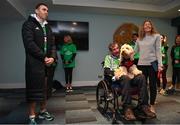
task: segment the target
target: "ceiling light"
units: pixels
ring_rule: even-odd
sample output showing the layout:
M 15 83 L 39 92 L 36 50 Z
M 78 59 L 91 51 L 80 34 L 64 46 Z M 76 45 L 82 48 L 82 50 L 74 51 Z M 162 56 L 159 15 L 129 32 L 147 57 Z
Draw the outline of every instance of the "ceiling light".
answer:
M 77 25 L 77 22 L 74 22 L 71 24 L 76 25 Z
M 180 12 L 180 9 L 177 10 Z

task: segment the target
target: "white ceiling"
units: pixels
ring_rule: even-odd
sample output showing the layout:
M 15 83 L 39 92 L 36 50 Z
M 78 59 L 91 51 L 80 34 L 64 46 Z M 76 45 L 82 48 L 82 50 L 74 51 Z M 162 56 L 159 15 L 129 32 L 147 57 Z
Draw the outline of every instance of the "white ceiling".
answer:
M 178 12 L 178 9 L 180 9 L 180 0 L 0 0 L 0 19 L 15 19 L 13 18 L 21 19 L 26 18 L 29 14 L 29 13 L 34 11 L 34 8 L 36 4 L 40 2 L 44 2 L 48 4 L 49 6 L 49 12 L 51 13 L 56 12 L 54 13 L 61 12 L 71 12 L 86 13 L 107 14 L 114 14 L 121 15 L 134 16 L 155 17 L 170 18 L 174 18 L 180 16 L 180 12 Z
M 174 0 L 105 0 L 108 1 L 121 2 L 129 2 L 133 3 L 146 4 L 159 5 L 164 5 L 172 3 Z

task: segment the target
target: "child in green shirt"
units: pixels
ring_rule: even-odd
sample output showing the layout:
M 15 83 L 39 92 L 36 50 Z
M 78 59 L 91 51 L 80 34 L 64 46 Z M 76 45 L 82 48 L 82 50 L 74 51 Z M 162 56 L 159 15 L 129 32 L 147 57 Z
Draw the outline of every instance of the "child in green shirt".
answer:
M 165 35 L 161 35 L 161 39 L 160 37 L 161 41 L 161 48 L 162 58 L 163 70 L 161 72 L 162 76 L 161 74 L 163 86 L 162 87 L 161 89 L 160 87 L 160 83 L 161 79 L 160 81 L 161 78 L 159 76 L 158 79 L 157 84 L 158 88 L 158 92 L 163 95 L 167 95 L 165 90 L 166 88 L 167 83 L 167 79 L 166 74 L 168 66 L 168 57 L 167 53 L 168 49 L 169 48 L 167 43 L 167 39 Z
M 168 88 L 171 89 L 175 89 L 175 85 L 177 81 L 179 84 L 180 80 L 180 35 L 177 35 L 175 41 L 175 45 L 172 47 L 171 52 L 172 65 L 173 69 L 172 78 L 172 85 Z
M 75 59 L 77 48 L 76 50 L 76 45 L 74 44 L 70 35 L 66 35 L 65 37 L 64 35 L 64 43 L 61 48 L 60 51 L 60 53 L 62 60 L 65 73 L 66 89 L 67 92 L 73 91 L 72 88 L 72 73 L 73 69 L 75 66 Z

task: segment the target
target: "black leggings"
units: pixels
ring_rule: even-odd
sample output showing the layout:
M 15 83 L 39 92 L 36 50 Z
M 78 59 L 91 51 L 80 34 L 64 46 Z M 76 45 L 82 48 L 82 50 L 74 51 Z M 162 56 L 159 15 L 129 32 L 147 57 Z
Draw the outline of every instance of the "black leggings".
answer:
M 150 96 L 150 104 L 153 105 L 154 105 L 156 99 L 157 93 L 157 73 L 153 68 L 152 66 L 138 66 L 138 69 L 142 71 L 146 79 L 146 83 L 147 83 L 147 79 L 149 79 L 149 84 L 150 94 L 149 98 Z
M 178 67 L 173 67 L 173 71 L 172 69 L 173 73 L 172 76 L 172 84 L 175 85 L 175 84 L 180 82 L 180 68 Z
M 65 74 L 65 78 L 66 84 L 71 84 L 72 82 L 72 74 L 73 68 L 64 68 Z

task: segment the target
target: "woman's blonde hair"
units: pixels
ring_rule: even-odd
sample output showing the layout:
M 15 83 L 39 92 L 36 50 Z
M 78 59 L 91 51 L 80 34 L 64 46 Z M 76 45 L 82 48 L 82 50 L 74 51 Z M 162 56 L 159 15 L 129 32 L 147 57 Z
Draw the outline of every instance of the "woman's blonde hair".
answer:
M 158 33 L 156 29 L 155 28 L 155 27 L 152 22 L 151 20 L 145 20 L 141 26 L 140 25 L 139 32 L 139 39 L 142 40 L 145 36 L 144 25 L 147 21 L 148 22 L 151 24 L 151 35 Z

